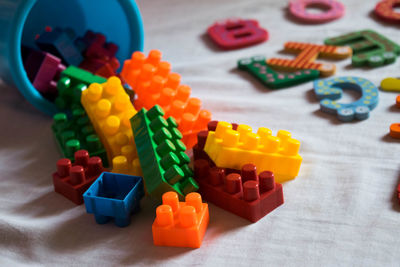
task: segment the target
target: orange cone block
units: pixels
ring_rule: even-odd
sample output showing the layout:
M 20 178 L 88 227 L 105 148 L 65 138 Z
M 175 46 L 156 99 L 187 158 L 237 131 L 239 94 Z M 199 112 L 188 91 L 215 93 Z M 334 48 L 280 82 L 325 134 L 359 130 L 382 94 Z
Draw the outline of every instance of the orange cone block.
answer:
M 200 247 L 209 222 L 209 215 L 208 204 L 202 202 L 201 194 L 195 193 L 191 193 L 187 195 L 184 202 L 180 202 L 177 193 L 173 192 L 168 192 L 162 195 L 162 203 L 156 210 L 156 218 L 152 226 L 153 238 L 154 244 L 158 246 L 189 247 L 194 248 L 198 248 Z

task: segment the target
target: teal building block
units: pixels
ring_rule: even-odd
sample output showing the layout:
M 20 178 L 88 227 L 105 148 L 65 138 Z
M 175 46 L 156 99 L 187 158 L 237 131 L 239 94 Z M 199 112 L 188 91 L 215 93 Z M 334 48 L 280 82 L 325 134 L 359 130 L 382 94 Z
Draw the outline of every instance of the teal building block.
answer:
M 254 57 L 243 59 L 238 60 L 238 68 L 246 71 L 256 78 L 269 88 L 274 89 L 278 89 L 293 86 L 313 80 L 319 77 L 320 73 L 318 70 L 300 70 L 290 73 L 279 73 L 272 69 L 266 62 L 266 58 L 262 56 L 254 56 Z
M 104 147 L 91 124 L 90 120 L 82 108 L 77 108 L 72 111 L 72 118 L 69 120 L 66 113 L 58 113 L 54 115 L 52 129 L 54 135 L 59 148 L 64 157 L 74 161 L 74 153 L 81 149 L 87 150 L 91 156 L 97 156 L 101 158 L 104 166 L 108 167 L 107 153 Z
M 181 141 L 182 135 L 177 128 L 177 123 L 171 116 L 166 120 L 163 118 L 164 112 L 160 106 L 156 105 L 147 112 L 143 107 L 136 115 L 131 118 L 131 124 L 142 171 L 146 190 L 151 196 L 161 199 L 163 193 L 170 191 L 175 191 L 182 198 L 189 193 L 198 190 L 198 184 L 193 178 L 193 173 L 187 164 L 191 161 L 185 153 L 186 147 Z
M 363 30 L 350 33 L 336 37 L 327 39 L 323 42 L 328 45 L 336 45 L 340 46 L 347 45 L 351 47 L 353 51 L 352 62 L 352 66 L 358 67 L 367 65 L 371 67 L 378 67 L 384 65 L 390 64 L 395 62 L 397 56 L 400 55 L 400 46 L 386 37 L 371 30 Z
M 354 119 L 363 120 L 369 118 L 369 112 L 377 106 L 379 100 L 378 89 L 373 83 L 366 79 L 357 77 L 347 76 L 349 77 L 339 77 L 328 79 L 314 81 L 314 91 L 318 99 L 320 99 L 320 106 L 321 110 L 327 113 L 336 114 L 340 121 L 347 122 L 354 120 Z M 361 98 L 354 102 L 350 103 L 338 103 L 335 101 L 341 98 L 343 89 L 353 90 L 361 93 Z

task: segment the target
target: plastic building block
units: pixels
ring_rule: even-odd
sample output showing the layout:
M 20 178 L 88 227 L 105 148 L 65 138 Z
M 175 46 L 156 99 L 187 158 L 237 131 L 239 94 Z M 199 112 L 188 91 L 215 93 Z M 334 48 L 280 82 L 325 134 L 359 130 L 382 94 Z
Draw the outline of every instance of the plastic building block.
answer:
M 130 224 L 132 214 L 140 210 L 140 201 L 144 194 L 142 177 L 111 173 L 107 172 L 103 172 L 98 178 L 83 195 L 87 213 L 93 213 L 98 224 L 104 224 L 108 222 L 113 218 L 116 225 L 120 227 L 124 227 Z
M 389 135 L 393 138 L 400 139 L 400 123 L 393 123 L 392 125 L 391 123 Z M 396 98 L 396 107 L 399 108 L 400 108 L 400 96 L 399 94 Z
M 390 64 L 395 62 L 396 58 L 400 53 L 400 46 L 395 43 L 387 38 L 371 30 L 363 30 L 359 31 L 350 33 L 333 38 L 326 39 L 324 44 L 331 45 L 348 45 L 353 49 L 352 65 L 356 67 L 367 65 L 371 67 L 376 67 L 381 66 L 386 64 Z
M 76 48 L 72 37 L 71 39 L 71 34 L 66 31 L 59 28 L 55 28 L 54 30 L 50 31 L 46 31 L 40 35 L 36 42 L 37 46 L 42 50 L 50 53 L 62 59 L 63 63 L 67 65 L 73 65 L 78 66 L 82 62 L 83 58 L 80 53 L 80 51 Z
M 43 93 L 52 92 L 56 92 L 56 79 L 60 77 L 60 74 L 65 68 L 60 59 L 50 54 L 41 51 L 31 50 L 30 54 L 26 58 L 24 62 L 24 66 L 28 77 L 32 84 L 39 92 Z
M 322 111 L 332 114 L 337 114 L 337 116 L 340 121 L 347 122 L 351 121 L 355 119 L 362 120 L 369 118 L 369 112 L 377 106 L 379 100 L 378 93 L 378 88 L 371 82 L 366 79 L 357 77 L 348 76 L 346 77 L 339 77 L 323 80 L 318 80 L 314 81 L 314 91 L 317 97 L 320 101 L 320 107 Z M 343 89 L 353 90 L 361 93 L 361 98 L 354 102 L 350 103 L 337 103 L 336 100 L 340 99 L 342 94 Z
M 70 66 L 62 72 L 60 80 L 57 83 L 58 96 L 55 100 L 55 104 L 59 110 L 70 110 L 75 108 L 82 107 L 81 102 L 81 97 L 82 91 L 86 89 L 92 83 L 103 83 L 107 81 L 104 77 L 97 76 L 87 71 L 74 66 Z
M 75 152 L 81 149 L 89 150 L 90 155 L 101 157 L 104 166 L 108 166 L 107 154 L 99 138 L 96 134 L 92 125 L 91 124 L 89 119 L 82 108 L 77 108 L 72 111 L 72 118 L 68 120 L 67 114 L 63 113 L 57 113 L 54 117 L 54 121 L 52 127 L 53 133 L 59 148 L 63 155 L 65 157 L 73 161 Z
M 258 172 L 269 171 L 273 172 L 278 183 L 293 179 L 297 176 L 302 162 L 302 158 L 298 153 L 301 144 L 298 140 L 291 138 L 291 133 L 283 130 L 278 131 L 277 136 L 272 136 L 271 130 L 263 127 L 259 128 L 257 133 L 252 133 L 252 127 L 245 125 L 239 125 L 236 130 L 232 130 L 232 125 L 226 122 L 218 122 L 217 126 L 215 131 L 209 131 L 204 150 L 215 164 L 221 168 L 239 169 L 244 165 L 251 162 L 257 166 Z
M 89 30 L 85 33 L 84 37 L 75 39 L 75 44 L 83 54 L 84 54 L 85 58 L 79 66 L 80 67 L 93 73 L 100 76 L 108 78 L 112 76 L 116 76 L 116 72 L 119 68 L 120 64 L 118 60 L 115 56 L 118 50 L 118 46 L 113 43 L 107 43 L 104 35 L 99 33 L 95 33 Z
M 352 52 L 351 48 L 347 46 L 333 46 L 319 45 L 307 43 L 291 42 L 286 42 L 285 45 L 285 51 L 293 53 L 298 53 L 298 56 L 293 60 L 286 59 L 280 58 L 272 58 L 267 60 L 267 63 L 269 66 L 288 71 L 292 71 L 302 69 L 312 69 L 320 71 L 321 76 L 329 76 L 334 74 L 336 70 L 336 66 L 331 63 L 318 63 L 313 61 L 319 56 L 332 58 L 337 59 L 343 59 L 351 56 Z
M 136 110 L 143 108 L 149 109 L 157 104 L 162 107 L 165 112 L 165 118 L 172 117 L 177 121 L 179 130 L 183 136 L 182 140 L 188 149 L 192 148 L 196 141 L 196 136 L 198 132 L 207 128 L 207 124 L 211 119 L 211 112 L 200 108 L 202 104 L 200 99 L 190 97 L 191 89 L 188 85 L 180 85 L 180 75 L 176 73 L 170 73 L 171 65 L 167 62 L 161 60 L 161 52 L 157 50 L 151 50 L 147 58 L 140 52 L 135 52 L 130 60 L 125 61 L 121 75 L 136 93 L 137 97 L 134 103 Z
M 256 222 L 276 208 L 284 203 L 283 193 L 281 184 L 275 183 L 274 174 L 268 171 L 261 172 L 258 176 L 255 164 L 245 164 L 241 169 L 241 173 L 232 173 L 228 174 L 224 169 L 210 166 L 208 161 L 202 159 L 194 161 L 195 178 L 199 185 L 199 192 L 205 200 L 248 220 L 252 222 Z
M 259 26 L 258 21 L 254 20 L 234 19 L 228 19 L 224 21 L 219 21 L 210 26 L 207 31 L 212 40 L 221 48 L 227 50 L 232 49 L 236 49 L 257 44 L 268 40 L 268 32 L 264 29 Z
M 390 77 L 382 80 L 380 85 L 382 90 L 387 91 L 393 91 L 400 92 L 400 79 Z
M 122 155 L 120 156 L 114 157 L 112 163 L 113 168 L 110 172 L 137 176 L 143 176 L 141 168 L 139 159 L 137 158 L 133 159 L 133 160 L 130 158 L 132 154 L 131 151 L 127 151 L 124 149 L 130 149 L 131 147 L 132 146 L 127 146 L 122 149 L 122 154 L 126 154 L 127 156 Z
M 399 201 L 400 204 L 400 181 L 397 187 L 397 191 L 396 189 L 397 193 L 396 191 L 397 195 L 396 193 L 397 197 L 397 198 Z
M 379 2 L 378 2 L 375 7 L 375 14 L 380 18 L 386 21 L 395 23 L 399 23 L 400 21 L 400 13 L 396 12 L 394 8 L 400 5 L 400 0 L 383 0 Z
M 289 4 L 289 10 L 292 15 L 297 19 L 303 22 L 310 23 L 323 23 L 335 20 L 341 17 L 345 14 L 345 6 L 340 2 L 336 0 L 292 0 Z M 321 13 L 311 13 L 307 12 L 307 8 L 312 6 L 319 6 L 325 10 Z
M 197 136 L 197 142 L 195 146 L 193 148 L 193 156 L 194 160 L 203 159 L 207 160 L 212 167 L 216 166 L 215 165 L 215 164 L 204 150 L 209 131 L 215 131 L 218 124 L 218 121 L 210 121 L 207 126 L 208 129 L 204 131 L 200 131 Z M 238 124 L 234 123 L 232 123 L 232 128 L 233 130 L 237 130 Z
M 170 191 L 174 191 L 178 193 L 180 197 L 197 190 L 198 186 L 192 177 L 194 175 L 188 165 L 190 161 L 189 157 L 183 152 L 187 149 L 181 141 L 182 135 L 177 128 L 176 121 L 171 117 L 166 120 L 163 117 L 164 113 L 161 107 L 157 105 L 148 111 L 143 108 L 131 119 L 131 123 L 136 145 L 141 167 L 143 172 L 143 177 L 147 192 L 151 196 L 158 198 L 164 193 Z
M 184 247 L 198 248 L 200 247 L 209 222 L 209 211 L 207 203 L 202 203 L 201 195 L 197 193 L 191 193 L 187 195 L 184 202 L 179 202 L 178 195 L 174 192 L 168 192 L 162 195 L 162 204 L 156 210 L 156 218 L 152 226 L 152 229 L 154 245 L 161 246 Z
M 88 151 L 84 150 L 75 151 L 75 163 L 71 165 L 71 160 L 66 158 L 58 160 L 57 165 L 57 171 L 53 175 L 54 191 L 64 196 L 76 204 L 79 205 L 83 203 L 83 194 L 104 170 L 101 159 L 98 157 L 89 157 Z
M 131 160 L 137 158 L 136 148 L 129 119 L 136 114 L 136 112 L 129 98 L 121 84 L 120 78 L 112 77 L 102 84 L 96 83 L 91 84 L 88 89 L 84 90 L 81 97 L 81 102 L 85 109 L 91 121 L 96 132 L 100 138 L 107 151 L 108 158 L 111 162 L 114 157 L 123 155 L 122 150 L 129 151 L 129 155 L 125 154 Z
M 61 75 L 63 77 L 68 77 L 71 81 L 71 85 L 73 86 L 79 84 L 84 84 L 88 86 L 93 83 L 104 83 L 108 80 L 104 78 L 93 74 L 87 71 L 77 67 L 73 66 L 70 66 L 64 70 Z
M 280 74 L 267 65 L 265 57 L 261 56 L 255 56 L 255 57 L 244 59 L 238 60 L 238 68 L 246 71 L 263 83 L 266 86 L 273 89 L 277 89 L 297 85 L 318 78 L 320 74 L 318 70 L 301 70 L 290 73 L 284 73 Z

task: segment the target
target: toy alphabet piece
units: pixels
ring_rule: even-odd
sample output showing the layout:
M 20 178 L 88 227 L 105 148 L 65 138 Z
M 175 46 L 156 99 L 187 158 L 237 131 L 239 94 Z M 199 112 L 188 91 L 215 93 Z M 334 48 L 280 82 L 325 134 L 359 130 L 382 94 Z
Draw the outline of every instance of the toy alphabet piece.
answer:
M 272 89 L 276 89 L 283 88 L 296 85 L 313 80 L 319 77 L 319 71 L 310 69 L 303 70 L 299 70 L 294 72 L 288 73 L 279 73 L 277 72 L 267 65 L 265 57 L 261 56 L 254 56 L 254 57 L 243 59 L 238 60 L 238 68 L 242 70 L 246 71 L 263 83 L 267 87 Z
M 258 21 L 254 20 L 232 19 L 228 19 L 221 22 L 217 22 L 210 26 L 207 31 L 212 40 L 220 47 L 225 50 L 236 49 L 252 45 L 263 42 L 268 40 L 268 32 L 262 28 L 258 25 Z
M 394 8 L 400 5 L 400 0 L 383 0 L 378 3 L 377 4 L 375 8 L 375 14 L 380 18 L 386 21 L 390 22 L 399 23 L 400 21 L 400 13 L 395 11 Z
M 347 46 L 337 46 L 319 45 L 307 43 L 291 42 L 287 42 L 284 47 L 286 52 L 299 53 L 295 59 L 291 60 L 280 58 L 272 58 L 267 60 L 267 63 L 269 66 L 288 71 L 303 69 L 312 69 L 320 71 L 321 76 L 329 76 L 334 74 L 336 70 L 336 66 L 331 63 L 322 63 L 314 62 L 316 58 L 320 56 L 332 58 L 337 59 L 343 59 L 351 56 L 352 52 L 351 48 Z
M 376 67 L 388 64 L 394 63 L 397 57 L 400 53 L 400 46 L 395 43 L 387 38 L 371 30 L 363 30 L 359 31 L 350 33 L 333 38 L 326 39 L 324 44 L 331 45 L 348 45 L 353 49 L 352 66 L 357 67 L 367 65 L 371 67 Z
M 334 0 L 294 0 L 289 3 L 289 10 L 291 14 L 299 20 L 308 23 L 323 23 L 331 21 L 337 19 L 341 17 L 345 14 L 345 6 L 338 1 Z M 310 13 L 306 10 L 310 7 L 320 7 L 325 11 L 321 13 Z
M 369 112 L 377 106 L 379 98 L 378 97 L 378 88 L 371 82 L 363 78 L 349 76 L 345 77 L 337 77 L 329 79 L 314 81 L 314 90 L 317 97 L 320 101 L 320 107 L 322 111 L 327 113 L 336 114 L 340 121 L 347 122 L 354 120 L 354 119 L 363 120 L 369 118 Z M 353 90 L 361 93 L 361 98 L 354 102 L 350 103 L 338 103 L 335 101 L 341 98 L 343 89 Z

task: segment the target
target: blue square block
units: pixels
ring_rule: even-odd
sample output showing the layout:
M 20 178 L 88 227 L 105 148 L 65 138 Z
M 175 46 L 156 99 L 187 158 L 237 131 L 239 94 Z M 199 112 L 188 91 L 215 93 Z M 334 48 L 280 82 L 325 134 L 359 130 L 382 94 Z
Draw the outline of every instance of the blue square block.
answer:
M 78 49 L 75 45 L 72 37 L 73 33 L 69 33 L 68 31 L 56 27 L 53 31 L 47 32 L 42 33 L 36 41 L 37 46 L 42 50 L 50 53 L 62 59 L 63 63 L 67 65 L 72 65 L 77 66 L 83 61 L 83 57 Z
M 120 227 L 129 226 L 131 214 L 139 210 L 140 208 L 140 199 L 144 196 L 143 177 L 105 172 L 104 171 L 83 195 L 84 202 L 86 207 L 87 213 L 93 213 L 97 223 L 102 224 L 106 223 L 114 218 L 116 225 Z

